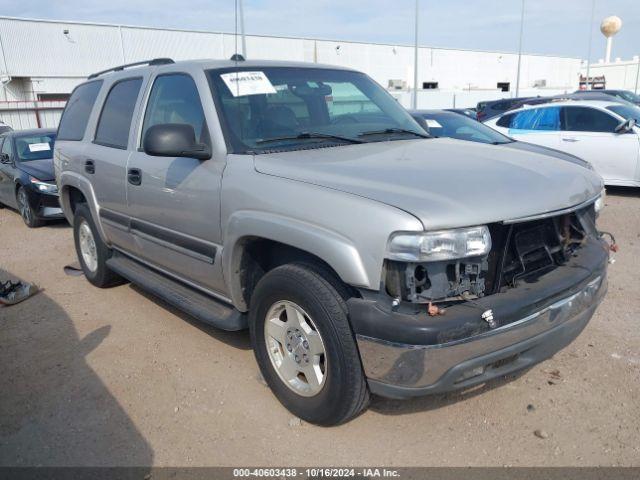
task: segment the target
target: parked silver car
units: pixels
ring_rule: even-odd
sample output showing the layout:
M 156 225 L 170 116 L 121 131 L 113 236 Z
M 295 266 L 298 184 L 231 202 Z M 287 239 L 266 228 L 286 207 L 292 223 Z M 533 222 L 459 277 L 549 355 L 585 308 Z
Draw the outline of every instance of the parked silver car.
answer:
M 286 408 L 306 421 L 327 426 L 348 420 L 366 407 L 370 392 L 391 397 L 407 397 L 468 387 L 527 367 L 546 358 L 572 341 L 585 326 L 606 290 L 607 245 L 595 227 L 603 186 L 600 177 L 584 167 L 543 154 L 446 139 L 430 138 L 389 94 L 362 72 L 314 64 L 254 61 L 174 61 L 161 59 L 98 73 L 75 89 L 62 117 L 55 148 L 55 165 L 63 208 L 74 229 L 76 249 L 87 280 L 102 288 L 127 278 L 201 320 L 226 330 L 249 328 L 257 362 L 268 385 Z

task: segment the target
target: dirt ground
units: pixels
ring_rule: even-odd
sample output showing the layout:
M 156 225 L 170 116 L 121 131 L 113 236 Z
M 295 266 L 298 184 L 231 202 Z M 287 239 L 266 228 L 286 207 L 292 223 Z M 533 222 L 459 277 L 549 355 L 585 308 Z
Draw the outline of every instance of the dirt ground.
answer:
M 609 293 L 590 324 L 575 342 L 551 359 L 514 378 L 498 381 L 468 393 L 395 401 L 374 398 L 370 409 L 348 424 L 328 429 L 297 422 L 279 403 L 260 379 L 247 333 L 226 333 L 201 325 L 129 284 L 102 291 L 93 287 L 83 278 L 64 275 L 62 267 L 76 260 L 71 229 L 63 223 L 28 231 L 15 211 L 0 210 L 0 278 L 13 277 L 35 282 L 45 290 L 22 304 L 0 310 L 0 465 L 285 466 L 353 465 L 366 466 L 640 465 L 640 222 L 640 192 L 620 189 L 610 192 L 599 227 L 614 233 L 621 248 L 610 270 Z M 541 429 L 543 439 L 533 433 Z

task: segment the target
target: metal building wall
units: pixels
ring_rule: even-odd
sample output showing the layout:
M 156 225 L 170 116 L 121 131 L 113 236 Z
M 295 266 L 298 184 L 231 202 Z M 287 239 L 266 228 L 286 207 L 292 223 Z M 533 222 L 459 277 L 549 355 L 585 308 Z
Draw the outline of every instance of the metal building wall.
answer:
M 106 65 L 122 64 L 122 52 L 118 27 L 107 26 L 34 21 L 0 18 L 0 35 L 4 61 L 3 72 L 15 77 L 80 77 L 97 70 L 104 69 Z M 70 31 L 68 35 L 62 34 L 66 28 Z
M 36 100 L 39 93 L 68 93 L 91 73 L 122 64 L 158 57 L 170 57 L 176 60 L 205 58 L 226 59 L 239 49 L 241 39 L 233 34 L 125 26 L 7 18 L 0 17 L 1 58 L 0 63 L 0 101 Z M 411 88 L 413 81 L 413 46 L 248 35 L 246 39 L 248 57 L 256 59 L 275 59 L 325 63 L 344 66 L 364 71 L 386 88 L 391 80 L 402 80 Z M 474 51 L 421 47 L 419 51 L 419 82 L 437 82 L 441 93 L 424 92 L 423 98 L 430 98 L 438 105 L 465 99 L 464 103 L 470 103 L 479 95 L 488 98 L 500 98 L 514 94 L 517 63 L 517 55 L 513 53 Z M 525 54 L 522 59 L 521 89 L 531 89 L 536 80 L 546 80 L 547 90 L 536 91 L 540 96 L 556 90 L 572 90 L 578 87 L 579 59 Z M 506 93 L 497 90 L 497 82 L 510 82 L 512 92 Z M 28 112 L 19 119 L 23 123 L 34 116 Z M 6 109 L 0 109 L 0 120 L 8 114 Z
M 80 77 L 119 64 L 162 56 L 176 59 L 227 58 L 236 51 L 236 39 L 233 34 L 61 22 L 0 18 L 0 36 L 3 46 L 5 65 L 1 65 L 3 72 L 19 77 Z M 410 79 L 412 75 L 412 47 L 407 46 L 278 37 L 247 36 L 248 56 L 252 58 L 312 61 L 349 66 L 366 72 L 385 86 L 389 79 Z M 510 53 L 442 49 L 423 47 L 420 51 L 420 76 L 423 81 L 436 80 L 443 88 L 468 88 L 470 84 L 478 88 L 494 88 L 497 81 L 515 81 L 517 55 Z M 537 79 L 546 79 L 549 86 L 560 87 L 574 87 L 581 62 L 573 58 L 525 55 L 523 59 L 523 85 L 530 86 Z
M 161 57 L 168 57 L 177 60 L 208 58 L 223 58 L 223 34 L 152 29 L 132 27 L 121 27 L 123 52 L 120 63 L 128 63 Z

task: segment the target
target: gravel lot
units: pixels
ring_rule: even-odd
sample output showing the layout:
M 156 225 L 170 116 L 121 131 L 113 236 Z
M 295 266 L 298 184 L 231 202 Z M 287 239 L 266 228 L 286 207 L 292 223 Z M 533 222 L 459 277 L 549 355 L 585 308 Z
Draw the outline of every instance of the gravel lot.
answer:
M 325 429 L 296 421 L 279 403 L 260 379 L 247 333 L 225 333 L 203 326 L 129 284 L 102 291 L 93 287 L 83 278 L 64 275 L 63 266 L 76 261 L 71 229 L 63 223 L 28 231 L 15 211 L 0 210 L 0 278 L 13 277 L 35 282 L 45 290 L 22 304 L 0 310 L 0 465 L 155 465 L 159 466 L 334 465 L 384 466 L 445 465 L 499 466 L 504 465 L 640 465 L 640 260 L 640 192 L 618 189 L 611 191 L 599 227 L 614 233 L 621 248 L 611 269 L 609 293 L 590 324 L 574 343 L 547 361 L 514 378 L 505 379 L 466 393 L 422 398 L 404 402 L 374 399 L 369 410 L 346 425 Z

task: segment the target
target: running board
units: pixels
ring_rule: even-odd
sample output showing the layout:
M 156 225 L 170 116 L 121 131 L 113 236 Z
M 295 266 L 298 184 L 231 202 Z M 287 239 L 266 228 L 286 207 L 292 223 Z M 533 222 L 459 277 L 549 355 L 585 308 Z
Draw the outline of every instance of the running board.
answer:
M 247 317 L 232 306 L 223 303 L 202 292 L 152 269 L 114 250 L 112 257 L 106 261 L 108 267 L 118 274 L 152 294 L 192 316 L 202 322 L 227 331 L 236 331 L 248 328 Z

